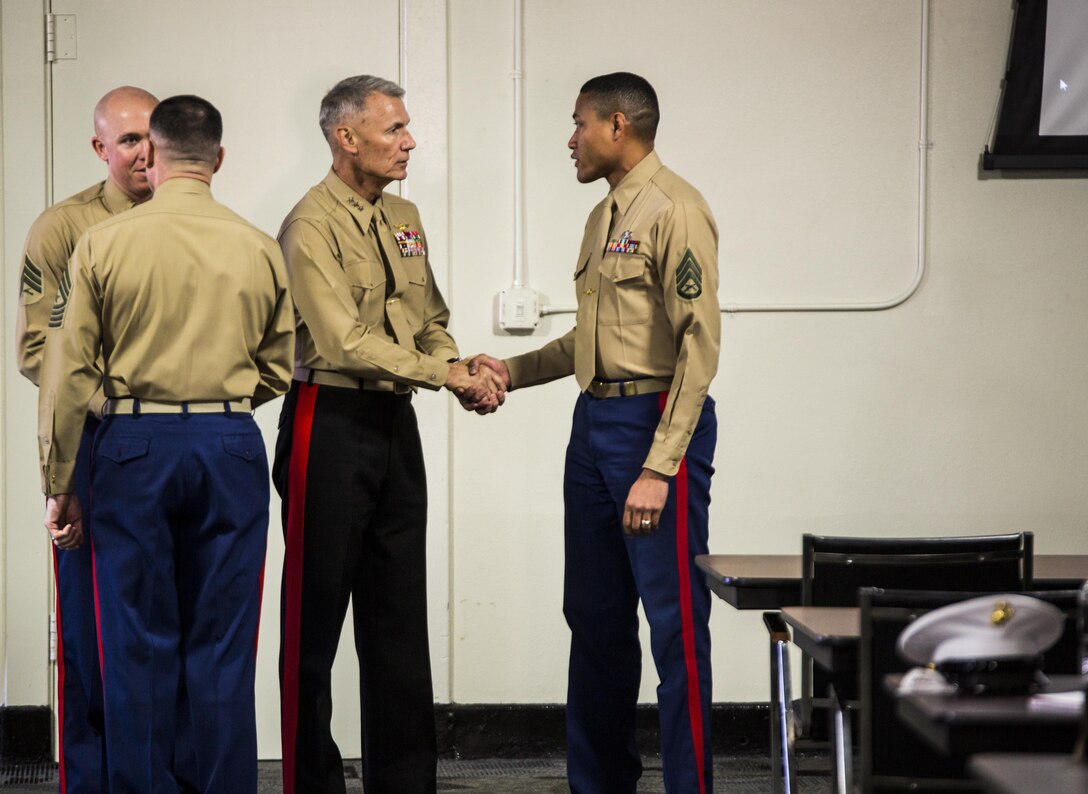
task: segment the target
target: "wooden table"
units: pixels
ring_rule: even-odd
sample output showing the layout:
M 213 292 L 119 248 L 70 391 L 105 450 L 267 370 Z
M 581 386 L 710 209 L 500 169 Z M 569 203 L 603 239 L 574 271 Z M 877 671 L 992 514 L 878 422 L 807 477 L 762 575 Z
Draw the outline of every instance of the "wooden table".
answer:
M 1051 794 L 1083 794 L 1088 791 L 1088 764 L 1066 754 L 996 754 L 986 753 L 973 756 L 968 763 L 971 774 L 983 782 L 991 794 L 1037 794 L 1042 791 Z
M 860 637 L 860 609 L 855 607 L 786 607 L 781 610 L 784 620 L 793 630 L 793 640 L 797 647 L 811 656 L 816 663 L 833 674 L 856 671 L 858 644 Z
M 945 755 L 964 758 L 978 752 L 1052 753 L 1072 751 L 1078 735 L 1082 718 L 1081 713 L 1044 710 L 1030 708 L 1030 695 L 946 695 L 913 693 L 899 696 L 896 702 L 897 715 L 932 747 Z M 1068 691 L 1085 686 L 1085 679 L 1078 676 L 1052 676 L 1050 691 Z
M 696 564 L 706 575 L 709 586 L 714 593 L 737 609 L 776 609 L 801 603 L 801 555 L 701 555 L 696 558 Z
M 711 590 L 736 609 L 777 609 L 801 604 L 802 555 L 754 555 L 750 554 L 732 555 L 707 554 L 696 557 L 696 564 L 706 577 Z M 1034 583 L 1038 589 L 1078 589 L 1088 578 L 1088 555 L 1046 555 L 1038 554 L 1033 557 Z
M 854 607 L 783 607 L 781 615 L 786 624 L 793 629 L 793 643 L 813 658 L 814 662 L 834 676 L 856 673 L 858 657 L 860 609 Z M 832 686 L 829 686 L 829 730 L 832 742 L 831 763 L 831 791 L 837 794 L 847 794 L 853 791 L 852 737 L 849 718 Z

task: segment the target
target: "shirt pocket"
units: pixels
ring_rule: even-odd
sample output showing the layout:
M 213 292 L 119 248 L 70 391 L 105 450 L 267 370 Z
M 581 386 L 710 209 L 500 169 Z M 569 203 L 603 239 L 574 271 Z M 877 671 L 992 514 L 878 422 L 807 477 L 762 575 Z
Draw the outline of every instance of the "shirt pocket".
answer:
M 586 270 L 591 256 L 591 252 L 582 251 L 579 255 L 573 278 L 576 281 L 585 276 Z
M 649 258 L 641 254 L 619 254 L 606 259 L 601 266 L 601 292 L 599 299 L 597 320 L 599 325 L 634 325 L 648 323 L 651 313 L 651 300 L 648 290 L 652 282 Z
M 403 278 L 404 282 L 401 294 L 405 317 L 413 331 L 420 329 L 423 323 L 423 315 L 427 302 L 427 273 L 424 256 L 418 257 L 401 257 L 400 262 L 402 273 L 398 275 L 398 279 Z
M 400 264 L 409 286 L 419 288 L 425 287 L 427 282 L 427 277 L 424 257 L 401 257 Z
M 580 303 L 584 294 L 586 277 L 588 266 L 591 256 L 591 252 L 583 251 L 579 255 L 573 277 L 577 299 Z
M 357 259 L 343 263 L 344 272 L 351 289 L 352 297 L 358 309 L 361 321 L 367 325 L 382 324 L 384 315 L 384 305 L 386 294 L 386 275 L 384 266 L 381 262 L 368 259 Z

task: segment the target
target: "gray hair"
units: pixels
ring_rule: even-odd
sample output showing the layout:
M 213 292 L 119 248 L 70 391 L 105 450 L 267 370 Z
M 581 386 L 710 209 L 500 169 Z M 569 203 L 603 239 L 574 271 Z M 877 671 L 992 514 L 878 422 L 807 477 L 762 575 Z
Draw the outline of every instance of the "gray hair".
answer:
M 331 142 L 333 131 L 337 125 L 346 119 L 363 113 L 369 96 L 376 93 L 391 97 L 402 98 L 405 94 L 405 90 L 392 81 L 370 75 L 359 75 L 342 79 L 322 99 L 319 117 L 320 128 L 325 138 Z

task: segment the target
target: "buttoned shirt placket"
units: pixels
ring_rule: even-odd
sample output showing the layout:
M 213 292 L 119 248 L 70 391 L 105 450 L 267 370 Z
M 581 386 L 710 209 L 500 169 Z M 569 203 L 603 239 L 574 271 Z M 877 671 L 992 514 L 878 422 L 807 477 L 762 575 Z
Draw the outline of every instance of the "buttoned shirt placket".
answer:
M 405 316 L 401 297 L 402 291 L 400 287 L 401 282 L 393 265 L 393 261 L 399 261 L 400 251 L 381 207 L 375 206 L 370 228 L 375 234 L 386 272 L 389 286 L 387 289 L 385 311 L 388 320 L 397 343 L 406 348 L 415 349 L 414 335 Z
M 601 277 L 600 266 L 616 214 L 616 202 L 610 195 L 608 203 L 610 210 L 602 212 L 594 237 L 596 248 L 591 254 L 587 266 L 584 294 L 579 302 L 579 313 L 577 319 L 577 331 L 575 347 L 575 376 L 580 390 L 585 391 L 596 377 L 597 319 Z

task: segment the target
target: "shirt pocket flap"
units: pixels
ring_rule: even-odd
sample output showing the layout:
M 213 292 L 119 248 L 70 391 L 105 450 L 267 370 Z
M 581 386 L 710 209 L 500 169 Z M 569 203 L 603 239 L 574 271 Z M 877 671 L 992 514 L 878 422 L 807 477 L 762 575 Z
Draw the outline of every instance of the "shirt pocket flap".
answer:
M 406 276 L 408 282 L 413 285 L 420 286 L 426 286 L 427 280 L 426 269 L 423 262 L 422 257 L 405 257 L 401 259 L 401 264 Z
M 648 259 L 640 255 L 625 255 L 617 258 L 604 274 L 610 280 L 616 282 L 624 282 L 634 279 L 644 277 L 648 263 Z
M 363 289 L 374 289 L 385 284 L 386 278 L 384 268 L 381 264 L 366 260 L 353 260 L 344 264 L 344 271 L 351 286 Z
M 591 252 L 582 252 L 579 257 L 578 261 L 579 263 L 576 268 L 572 280 L 577 280 L 585 271 L 591 256 Z

